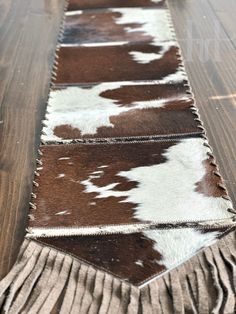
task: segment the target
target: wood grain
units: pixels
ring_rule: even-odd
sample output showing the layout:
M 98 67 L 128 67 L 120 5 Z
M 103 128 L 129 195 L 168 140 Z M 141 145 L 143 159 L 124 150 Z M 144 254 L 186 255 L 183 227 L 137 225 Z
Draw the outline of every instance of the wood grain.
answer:
M 235 0 L 228 0 L 224 2 L 225 1 L 219 0 L 209 0 L 209 2 L 218 19 L 222 26 L 225 30 L 229 39 L 230 39 L 235 49 L 236 49 L 236 39 L 235 24 L 236 4 Z
M 217 15 L 217 8 L 224 8 L 224 12 L 230 16 L 232 7 L 222 0 L 211 1 L 205 0 L 196 0 L 181 1 L 169 0 L 169 4 L 172 14 L 175 27 L 184 58 L 187 71 L 201 116 L 207 131 L 208 137 L 211 144 L 225 182 L 235 207 L 236 207 L 236 140 L 235 142 L 236 132 L 236 54 L 233 43 L 229 36 L 231 36 L 223 26 Z
M 24 235 L 28 211 L 28 204 L 35 163 L 36 149 L 39 141 L 40 121 L 43 115 L 49 87 L 50 73 L 63 4 L 63 0 L 0 0 L 0 122 L 0 152 L 0 217 L 1 221 L 0 242 L 0 278 L 5 275 L 14 261 Z M 234 42 L 235 27 L 228 19 L 234 20 L 233 9 L 235 5 L 233 0 L 184 0 L 169 0 L 175 26 L 186 61 L 187 70 L 205 126 L 223 175 L 226 181 L 231 196 L 236 206 L 236 164 L 235 160 L 236 146 L 235 138 L 236 134 L 236 86 L 236 56 Z M 203 58 L 199 48 L 206 41 L 209 45 L 208 58 Z M 215 38 L 215 25 L 220 37 Z
M 33 173 L 41 126 L 41 119 L 44 113 L 49 87 L 51 69 L 54 57 L 54 52 L 62 14 L 64 1 L 58 0 L 9 0 L 0 2 L 0 78 L 1 82 L 0 95 L 1 118 L 0 147 L 0 218 L 1 222 L 0 239 L 0 278 L 6 274 L 14 261 L 25 232 L 25 228 L 27 221 L 28 205 L 32 183 Z

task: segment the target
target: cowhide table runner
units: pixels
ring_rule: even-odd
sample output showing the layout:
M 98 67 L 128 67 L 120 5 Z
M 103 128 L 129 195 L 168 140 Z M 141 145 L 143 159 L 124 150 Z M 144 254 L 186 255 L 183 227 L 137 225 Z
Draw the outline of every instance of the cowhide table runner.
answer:
M 235 213 L 219 173 L 194 102 L 176 40 L 166 0 L 72 0 L 67 3 L 63 27 L 63 33 L 58 44 L 52 83 L 42 135 L 42 143 L 34 182 L 27 234 L 17 261 L 10 273 L 0 282 L 0 303 L 4 313 L 51 313 L 56 303 L 62 313 L 235 313 L 235 302 L 232 279 L 235 274 L 235 249 L 233 233 L 207 248 L 235 227 Z

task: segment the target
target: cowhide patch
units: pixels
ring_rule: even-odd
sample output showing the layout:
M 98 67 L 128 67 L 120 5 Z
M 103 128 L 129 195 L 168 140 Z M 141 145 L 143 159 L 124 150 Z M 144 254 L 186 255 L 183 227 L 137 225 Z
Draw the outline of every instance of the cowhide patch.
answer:
M 159 46 L 144 44 L 137 44 L 116 46 L 94 47 L 61 47 L 58 53 L 58 63 L 57 76 L 53 84 L 66 84 L 93 83 L 106 82 L 142 80 L 159 80 L 168 81 L 170 78 L 175 79 L 183 75 L 180 69 L 181 62 L 178 56 L 179 48 L 176 46 L 169 46 L 166 50 L 166 42 Z
M 45 124 L 42 137 L 43 141 L 56 141 L 85 138 L 106 138 L 159 135 L 163 135 L 195 133 L 200 133 L 189 107 L 193 105 L 193 101 L 186 92 L 187 88 L 183 81 L 178 83 L 160 84 L 157 81 L 152 84 L 147 82 L 140 83 L 136 82 L 116 83 L 104 83 L 96 85 L 76 87 L 76 86 L 57 88 L 53 89 L 50 93 Z
M 125 7 L 165 7 L 165 0 L 127 0 L 123 1 L 119 0 L 69 0 L 68 11 L 78 10 L 83 9 L 96 9 L 100 8 Z
M 67 12 L 65 20 L 64 29 L 63 43 L 72 45 L 81 44 L 94 44 L 99 45 L 99 43 L 109 45 L 116 43 L 149 42 L 159 46 L 161 41 L 168 41 L 165 46 L 163 49 L 163 54 L 172 45 L 169 41 L 173 41 L 173 33 L 170 26 L 168 12 L 167 10 L 163 9 L 129 8 L 117 8 L 104 11 L 77 11 Z M 157 53 L 153 53 L 153 58 L 155 59 Z
M 43 243 L 51 245 L 68 252 L 74 255 L 80 259 L 99 268 L 111 273 L 116 276 L 135 285 L 139 286 L 147 283 L 154 278 L 184 262 L 203 248 L 212 244 L 227 230 L 225 229 L 206 230 L 186 229 L 162 230 L 151 230 L 140 233 L 126 234 L 118 234 L 102 236 L 67 237 L 43 238 L 38 239 Z
M 214 169 L 207 154 L 208 148 L 203 145 L 204 141 L 200 138 L 193 138 L 173 141 L 164 141 L 121 144 L 83 144 L 42 146 L 42 159 L 43 165 L 37 180 L 39 185 L 34 192 L 37 196 L 35 201 L 37 208 L 31 211 L 30 227 L 79 227 L 105 225 L 118 225 L 131 223 L 158 222 L 192 221 L 222 219 L 232 217 L 231 213 L 226 210 L 231 206 L 231 202 L 223 198 L 226 192 L 217 186 L 222 180 L 213 173 Z

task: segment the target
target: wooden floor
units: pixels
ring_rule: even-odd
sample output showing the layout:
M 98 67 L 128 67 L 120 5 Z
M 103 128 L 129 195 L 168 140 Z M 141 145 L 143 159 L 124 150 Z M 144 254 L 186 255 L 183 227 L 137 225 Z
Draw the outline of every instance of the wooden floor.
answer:
M 0 278 L 6 274 L 14 261 L 20 245 L 23 239 L 27 220 L 27 212 L 37 148 L 39 143 L 40 123 L 44 113 L 48 93 L 50 76 L 57 34 L 61 17 L 63 4 L 63 0 L 0 0 L 0 132 L 0 219 L 1 223 L 0 236 Z M 236 10 L 236 0 L 169 0 L 171 10 L 176 30 L 186 63 L 187 70 L 201 115 L 205 126 L 230 194 L 236 208 L 236 68 L 236 25 L 234 21 Z
M 236 208 L 236 25 L 235 21 L 236 7 L 236 0 L 169 0 L 171 10 L 177 36 L 182 49 L 189 79 L 193 90 L 200 113 L 206 129 L 209 140 L 219 165 L 221 174 L 225 180 L 230 195 Z

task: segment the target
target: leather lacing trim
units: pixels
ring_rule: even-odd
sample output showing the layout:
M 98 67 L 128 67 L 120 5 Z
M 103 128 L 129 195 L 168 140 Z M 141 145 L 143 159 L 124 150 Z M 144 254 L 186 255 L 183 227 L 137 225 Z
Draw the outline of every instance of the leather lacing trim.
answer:
M 46 142 L 41 139 L 41 145 L 76 144 L 87 144 L 91 145 L 112 144 L 126 144 L 143 143 L 161 141 L 165 142 L 176 141 L 187 138 L 200 137 L 205 140 L 203 144 L 210 150 L 207 153 L 210 159 L 210 163 L 215 169 L 212 173 L 221 179 L 221 183 L 217 183 L 218 188 L 224 191 L 224 195 L 220 197 L 231 202 L 232 205 L 232 201 L 229 195 L 223 179 L 219 172 L 219 168 L 216 162 L 211 145 L 209 144 L 206 132 L 197 107 L 196 106 L 196 102 L 189 81 L 188 81 L 180 46 L 178 44 L 169 8 L 167 2 L 167 17 L 171 31 L 173 40 L 178 48 L 177 57 L 180 64 L 178 70 L 187 78 L 182 81 L 184 86 L 187 87 L 186 93 L 193 104 L 189 107 L 194 117 L 194 120 L 198 122 L 198 126 L 199 132 L 181 134 L 177 134 L 146 136 L 111 138 L 81 139 L 77 139 L 47 142 Z M 37 205 L 36 201 L 38 184 L 37 179 L 40 175 L 40 170 L 42 170 L 43 163 L 41 150 L 39 148 L 38 153 L 38 158 L 36 159 L 37 167 L 35 173 L 35 178 L 33 182 L 35 189 L 35 191 L 31 193 L 30 207 L 33 211 L 37 209 Z M 56 50 L 51 83 L 50 92 L 55 88 L 54 82 L 55 82 L 57 76 L 58 54 L 63 37 L 66 14 L 65 13 L 62 21 L 58 38 L 58 44 Z M 232 206 L 226 210 L 233 214 L 232 223 L 236 214 L 236 211 Z M 48 112 L 46 108 L 46 114 L 45 119 L 42 123 L 42 126 L 47 126 L 47 119 L 46 117 Z M 65 3 L 64 11 L 66 12 L 69 2 L 68 0 Z M 31 212 L 29 215 L 29 220 L 34 220 L 34 216 Z M 178 223 L 188 224 L 188 222 L 181 222 Z M 166 224 L 170 224 L 173 222 L 166 222 Z M 193 224 L 199 222 L 193 221 Z M 48 100 L 49 100 L 50 94 L 49 92 Z M 41 132 L 43 134 L 42 129 Z
M 193 103 L 190 108 L 191 111 L 195 117 L 194 120 L 198 122 L 198 127 L 201 131 L 200 137 L 201 136 L 204 140 L 204 146 L 208 147 L 210 151 L 206 154 L 211 158 L 210 163 L 214 168 L 215 166 L 215 171 L 213 171 L 213 174 L 220 178 L 222 183 L 218 183 L 217 186 L 225 192 L 225 195 L 221 198 L 228 200 L 232 203 L 232 201 L 228 193 L 226 186 L 222 177 L 219 171 L 219 168 L 215 159 L 212 146 L 210 145 L 208 140 L 207 133 L 202 120 L 201 119 L 199 111 L 196 105 L 196 101 L 189 81 L 187 78 L 184 85 L 187 89 L 186 93 L 190 95 L 190 99 L 194 102 Z M 183 55 L 182 54 L 181 48 L 177 41 L 178 49 L 178 59 L 181 63 L 181 70 L 183 74 L 186 74 L 186 72 Z M 172 32 L 176 35 L 171 15 L 169 6 L 167 0 L 168 13 L 169 21 Z M 235 215 L 236 215 L 236 211 L 234 208 L 230 208 L 227 210 Z
M 123 234 L 128 234 L 141 232 L 149 230 L 163 230 L 184 229 L 193 228 L 196 230 L 209 230 L 222 229 L 236 227 L 236 220 L 235 216 L 231 218 L 212 220 L 183 221 L 182 221 L 158 222 L 136 223 L 113 224 L 107 225 L 84 226 L 78 227 L 73 226 L 59 227 L 31 227 L 27 228 L 27 233 L 26 237 L 29 238 L 57 237 L 76 236 L 100 235 Z M 33 213 L 29 219 L 34 220 Z
M 217 219 L 213 221 L 201 221 L 197 220 L 187 221 L 179 220 L 181 221 L 167 221 L 162 223 L 158 222 L 149 223 L 145 224 L 150 226 L 155 225 L 162 229 L 179 228 L 189 228 L 193 227 L 198 229 L 202 228 L 203 230 L 205 224 L 205 228 L 213 226 L 218 224 L 222 226 L 229 226 L 230 224 L 234 225 L 234 221 L 236 216 L 236 212 L 234 208 L 230 207 L 226 210 L 234 215 L 228 219 Z M 37 167 L 34 173 L 35 177 L 33 182 L 34 190 L 31 194 L 31 199 L 29 204 L 32 211 L 28 216 L 30 221 L 35 221 L 33 211 L 37 210 L 37 188 L 40 186 L 37 180 L 40 176 L 40 172 L 43 168 L 43 153 L 39 148 L 38 154 L 41 159 L 37 159 Z M 217 183 L 217 185 L 220 189 L 224 191 L 225 195 L 221 196 L 224 199 L 231 201 L 226 188 L 224 184 L 223 185 L 223 180 L 220 174 L 212 152 L 211 151 L 206 153 L 211 159 L 210 164 L 215 167 L 213 174 L 216 176 L 221 178 L 221 183 Z M 127 225 L 136 226 L 142 225 L 142 223 L 138 223 L 136 224 L 120 224 L 116 225 L 118 230 L 119 227 Z M 57 230 L 61 228 L 61 236 L 66 233 L 62 230 L 68 229 L 68 234 L 70 227 L 58 227 Z M 164 140 L 159 140 L 162 142 L 177 141 L 177 139 L 166 139 Z M 96 234 L 100 234 L 101 230 L 99 225 L 93 227 L 98 229 Z M 78 234 L 82 234 L 83 227 L 78 227 Z M 45 227 L 40 229 L 48 230 L 53 230 L 54 228 Z M 211 149 L 211 148 L 207 141 L 205 141 L 204 145 Z M 131 145 L 140 142 L 124 142 Z M 90 143 L 90 145 L 100 145 L 95 142 L 94 143 Z M 29 228 L 28 227 L 27 232 L 31 233 Z M 225 225 L 221 223 L 221 221 L 225 222 Z M 148 142 L 148 143 L 151 141 L 145 141 L 141 143 Z M 85 226 L 84 228 L 88 229 L 90 228 Z M 51 234 L 53 232 L 48 232 Z M 91 232 L 87 234 L 92 234 Z M 104 226 L 107 228 L 108 226 Z
M 147 136 L 146 135 L 140 136 L 121 137 L 107 138 L 95 138 L 77 139 L 73 139 L 54 141 L 46 141 L 41 138 L 41 144 L 44 145 L 65 144 L 84 143 L 82 144 L 93 143 L 101 144 L 105 143 L 109 144 L 133 142 L 139 143 L 147 141 L 158 140 L 169 138 L 169 139 L 174 138 L 178 139 L 201 135 L 201 134 L 205 132 L 198 114 L 193 110 L 197 110 L 195 106 L 190 106 L 189 108 L 194 115 L 196 116 L 194 120 L 200 122 L 196 127 L 200 130 L 197 132 L 193 132 L 177 134 L 160 135 L 156 134 Z M 172 37 L 169 42 L 173 41 L 178 49 L 177 58 L 180 64 L 176 70 L 182 72 L 187 78 L 183 80 L 179 83 L 185 83 L 182 85 L 188 89 L 185 91 L 186 97 L 194 102 L 194 98 L 192 93 L 190 89 L 182 59 L 180 52 L 180 47 L 177 41 L 176 36 L 171 18 L 169 9 L 166 6 L 166 15 L 169 27 L 171 31 Z M 65 12 L 64 18 L 61 29 L 58 42 L 56 49 L 55 61 L 53 69 L 51 87 L 50 92 L 55 88 L 58 84 L 55 84 L 57 76 L 58 54 L 59 51 L 62 46 L 62 41 L 63 37 L 66 14 Z M 44 120 L 42 122 L 42 126 L 47 127 L 48 118 L 47 117 L 48 111 L 46 108 L 46 112 Z M 83 84 L 69 84 L 70 86 L 73 85 L 79 86 L 96 84 L 97 83 L 87 84 L 89 83 Z M 42 129 L 41 134 L 43 135 L 47 135 Z M 149 8 L 146 10 L 153 10 L 156 8 Z M 47 103 L 47 109 L 49 104 L 49 100 Z M 48 101 L 50 98 L 50 94 L 49 92 Z M 125 80 L 123 83 L 127 83 Z M 158 8 L 155 9 L 158 10 Z M 165 84 L 168 85 L 168 83 Z

